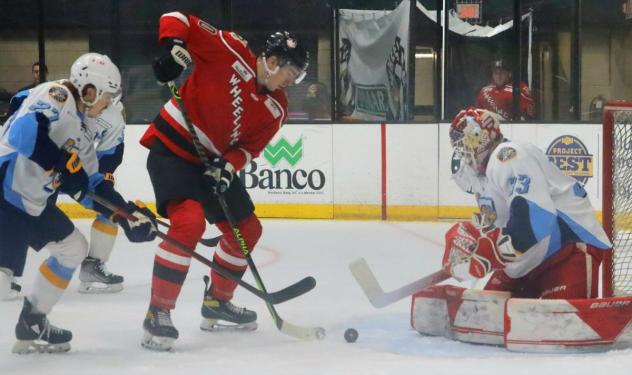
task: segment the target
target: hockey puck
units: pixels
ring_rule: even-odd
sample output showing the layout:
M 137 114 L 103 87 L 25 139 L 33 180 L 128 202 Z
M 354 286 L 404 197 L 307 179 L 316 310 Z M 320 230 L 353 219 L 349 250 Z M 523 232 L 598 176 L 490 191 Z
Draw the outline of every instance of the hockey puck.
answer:
M 357 340 L 358 336 L 358 331 L 352 328 L 348 328 L 344 333 L 344 336 L 345 340 L 349 343 L 353 343 Z

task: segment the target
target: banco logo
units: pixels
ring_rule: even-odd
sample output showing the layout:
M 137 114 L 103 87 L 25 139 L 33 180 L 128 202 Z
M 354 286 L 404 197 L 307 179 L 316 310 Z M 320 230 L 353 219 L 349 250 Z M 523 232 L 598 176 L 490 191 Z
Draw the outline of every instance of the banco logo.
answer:
M 295 166 L 298 161 L 302 158 L 302 139 L 300 139 L 293 145 L 288 142 L 285 138 L 281 138 L 276 144 L 269 143 L 264 150 L 264 157 L 272 166 L 276 166 L 280 160 L 285 159 L 290 166 Z
M 547 158 L 566 174 L 573 177 L 581 183 L 585 185 L 589 178 L 593 176 L 593 155 L 588 152 L 587 148 L 579 138 L 571 135 L 563 135 L 552 141 L 546 151 Z

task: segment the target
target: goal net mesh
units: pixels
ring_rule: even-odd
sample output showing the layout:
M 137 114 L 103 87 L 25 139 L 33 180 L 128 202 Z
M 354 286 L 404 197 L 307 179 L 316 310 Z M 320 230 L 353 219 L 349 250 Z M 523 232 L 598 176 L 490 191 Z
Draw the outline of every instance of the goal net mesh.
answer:
M 613 139 L 612 182 L 612 206 L 613 224 L 612 237 L 613 241 L 612 276 L 613 291 L 615 296 L 626 295 L 632 295 L 632 108 L 613 111 Z M 609 163 L 606 160 L 606 168 Z

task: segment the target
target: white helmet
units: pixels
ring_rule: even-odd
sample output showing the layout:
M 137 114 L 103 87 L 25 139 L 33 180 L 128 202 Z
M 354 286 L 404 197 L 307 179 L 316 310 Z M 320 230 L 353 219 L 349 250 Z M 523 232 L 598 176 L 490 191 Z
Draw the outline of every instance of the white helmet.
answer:
M 119 70 L 115 64 L 110 60 L 108 56 L 97 53 L 86 53 L 78 58 L 71 66 L 70 75 L 70 81 L 78 90 L 81 94 L 84 87 L 89 84 L 93 85 L 97 89 L 97 94 L 95 100 L 89 103 L 83 100 L 83 95 L 80 94 L 81 100 L 87 105 L 93 105 L 102 97 L 105 92 L 110 93 L 114 103 L 119 100 L 121 93 L 121 75 Z

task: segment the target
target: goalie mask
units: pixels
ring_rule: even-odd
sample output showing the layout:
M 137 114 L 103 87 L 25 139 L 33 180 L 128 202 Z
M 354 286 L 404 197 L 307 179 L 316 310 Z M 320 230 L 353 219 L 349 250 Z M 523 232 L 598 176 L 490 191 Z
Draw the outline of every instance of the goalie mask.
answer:
M 279 31 L 270 35 L 266 41 L 264 50 L 262 55 L 266 71 L 271 75 L 276 73 L 280 67 L 289 64 L 297 68 L 299 72 L 294 82 L 296 85 L 304 79 L 309 62 L 309 54 L 298 41 L 294 34 L 287 31 Z M 269 69 L 266 59 L 272 56 L 276 56 L 278 60 L 278 66 L 273 70 Z
M 485 170 L 490 153 L 503 138 L 502 134 L 499 127 L 499 117 L 492 112 L 481 109 L 469 108 L 458 113 L 452 122 L 450 128 L 450 139 L 454 152 L 455 157 L 459 158 L 461 162 L 460 168 L 463 168 L 465 164 L 472 168 L 478 175 L 484 175 Z
M 86 53 L 78 58 L 71 67 L 70 74 L 70 81 L 77 89 L 81 93 L 80 98 L 85 105 L 92 106 L 105 95 L 110 96 L 113 105 L 121 98 L 121 75 L 119 70 L 115 64 L 110 60 L 108 56 L 97 53 Z M 96 98 L 91 102 L 86 102 L 83 97 L 83 89 L 88 85 L 93 85 L 96 90 Z

